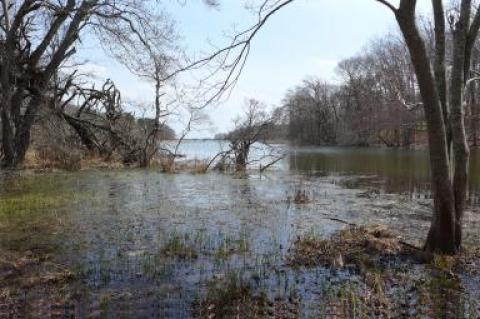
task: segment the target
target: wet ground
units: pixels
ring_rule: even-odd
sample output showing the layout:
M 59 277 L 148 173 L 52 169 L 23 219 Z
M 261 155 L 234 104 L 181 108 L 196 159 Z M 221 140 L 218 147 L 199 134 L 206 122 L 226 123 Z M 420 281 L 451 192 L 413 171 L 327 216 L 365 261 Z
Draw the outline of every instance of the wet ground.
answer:
M 327 238 L 346 226 L 335 219 L 358 224 L 385 224 L 411 244 L 420 245 L 428 229 L 431 206 L 429 192 L 388 192 L 389 179 L 369 174 L 328 174 L 323 171 L 309 171 L 276 169 L 261 175 L 253 171 L 244 176 L 214 173 L 202 174 L 162 174 L 155 170 L 90 171 L 69 174 L 59 173 L 42 174 L 26 173 L 3 175 L 0 187 L 0 318 L 46 317 L 169 318 L 209 317 L 209 312 L 219 317 L 219 299 L 232 302 L 227 305 L 235 310 L 222 310 L 226 317 L 267 317 L 286 318 L 351 317 L 337 301 L 353 303 L 368 317 L 387 317 L 380 314 L 372 316 L 367 310 L 378 308 L 372 300 L 369 306 L 348 296 L 365 290 L 365 276 L 348 267 L 290 267 L 286 261 L 296 240 L 308 236 Z M 423 317 L 438 318 L 437 313 L 446 313 L 445 318 L 478 318 L 480 311 L 478 303 L 480 284 L 478 273 L 468 273 L 425 277 L 426 265 L 410 265 L 411 269 L 395 270 L 416 277 L 409 282 L 426 289 L 428 293 L 420 295 L 411 285 L 399 288 L 385 287 L 385 296 L 397 294 L 406 300 L 390 307 L 390 317 Z M 480 245 L 480 215 L 474 195 L 466 219 L 466 245 Z M 438 296 L 442 296 L 454 304 L 447 312 Z M 243 312 L 242 303 L 250 304 L 252 312 Z M 299 191 L 306 200 L 294 203 Z

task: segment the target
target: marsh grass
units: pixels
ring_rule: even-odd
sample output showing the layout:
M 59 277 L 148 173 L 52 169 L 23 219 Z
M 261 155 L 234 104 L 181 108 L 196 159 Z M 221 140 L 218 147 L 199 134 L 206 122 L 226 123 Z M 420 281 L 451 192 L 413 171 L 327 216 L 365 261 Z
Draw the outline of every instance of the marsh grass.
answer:
M 166 256 L 171 256 L 178 257 L 184 259 L 194 259 L 198 258 L 198 253 L 194 246 L 189 243 L 187 236 L 181 236 L 175 233 L 174 233 L 161 250 L 162 254 Z
M 54 194 L 56 195 L 41 193 L 29 193 L 10 196 L 6 198 L 0 198 L 0 215 L 19 215 L 31 213 L 37 213 L 49 209 L 59 208 L 67 204 L 72 201 L 74 197 L 73 193 L 64 192 L 63 194 Z
M 238 275 L 231 273 L 223 280 L 212 280 L 208 285 L 207 291 L 204 298 L 196 300 L 193 305 L 194 315 L 197 318 L 246 318 L 265 317 L 267 314 L 269 303 L 264 293 L 254 294 L 249 284 L 244 282 Z
M 407 317 L 438 318 L 447 313 L 447 318 L 478 318 L 478 305 L 475 298 L 467 295 L 464 291 L 461 276 L 476 276 L 480 259 L 479 249 L 466 249 L 457 256 L 429 256 L 401 244 L 400 238 L 384 227 L 378 226 L 350 227 L 340 231 L 327 240 L 311 234 L 297 240 L 286 259 L 289 265 L 295 267 L 328 267 L 332 269 L 344 268 L 348 270 L 349 282 L 333 285 L 325 285 L 323 302 L 321 304 L 322 318 L 388 318 Z
M 197 318 L 300 318 L 299 304 L 298 300 L 294 292 L 290 291 L 287 296 L 281 296 L 277 294 L 273 296 L 268 293 L 268 286 L 262 285 L 258 286 L 254 283 L 258 275 L 252 274 L 251 279 L 248 279 L 247 273 L 240 271 L 232 271 L 223 276 L 215 277 L 207 282 L 205 291 L 195 299 L 193 303 L 193 315 Z
M 226 236 L 220 243 L 220 244 L 214 253 L 214 257 L 221 259 L 225 259 L 230 257 L 236 254 L 245 254 L 250 251 L 250 246 L 246 234 L 242 234 L 239 239 L 235 239 L 235 238 L 230 236 Z
M 75 199 L 74 192 L 70 190 L 64 183 L 68 178 L 61 180 L 57 178 L 44 176 L 28 176 L 15 179 L 10 179 L 2 184 L 4 192 L 0 194 L 0 215 L 7 215 L 27 213 L 34 213 L 59 208 L 66 205 Z
M 161 249 L 161 253 L 165 256 L 170 257 L 178 257 L 184 259 L 195 259 L 202 255 L 206 257 L 212 257 L 218 260 L 224 260 L 236 255 L 240 255 L 247 254 L 250 250 L 250 243 L 247 234 L 243 233 L 239 236 L 232 236 L 220 233 L 215 235 L 209 234 L 204 231 L 197 231 L 191 235 L 187 234 L 180 234 L 175 230 L 170 234 L 168 239 Z

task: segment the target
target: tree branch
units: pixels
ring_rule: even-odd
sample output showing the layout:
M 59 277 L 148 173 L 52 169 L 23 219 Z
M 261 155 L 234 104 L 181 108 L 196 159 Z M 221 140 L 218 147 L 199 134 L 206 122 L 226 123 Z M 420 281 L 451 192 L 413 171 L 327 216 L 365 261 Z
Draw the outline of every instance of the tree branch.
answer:
M 388 8 L 393 12 L 395 13 L 397 12 L 397 8 L 395 8 L 392 4 L 385 0 L 375 0 L 378 2 L 384 5 Z

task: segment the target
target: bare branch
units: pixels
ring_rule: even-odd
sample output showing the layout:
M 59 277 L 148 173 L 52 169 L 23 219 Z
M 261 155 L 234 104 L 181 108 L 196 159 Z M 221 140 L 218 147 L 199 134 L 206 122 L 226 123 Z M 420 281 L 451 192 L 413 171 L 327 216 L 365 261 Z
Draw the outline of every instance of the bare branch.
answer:
M 388 8 L 393 12 L 395 13 L 397 12 L 397 8 L 395 8 L 392 4 L 385 0 L 375 0 L 378 2 L 384 5 Z

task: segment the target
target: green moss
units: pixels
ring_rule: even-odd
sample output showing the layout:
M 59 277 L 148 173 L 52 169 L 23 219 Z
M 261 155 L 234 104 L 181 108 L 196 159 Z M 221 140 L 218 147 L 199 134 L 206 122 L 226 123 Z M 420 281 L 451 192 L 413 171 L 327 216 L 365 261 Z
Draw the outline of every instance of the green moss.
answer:
M 24 214 L 48 209 L 59 208 L 71 202 L 73 198 L 73 193 L 67 193 L 55 195 L 39 193 L 30 193 L 26 194 L 20 194 L 0 199 L 0 216 L 3 215 Z
M 54 177 L 40 176 L 31 176 L 27 177 L 19 177 L 5 181 L 2 185 L 5 192 L 0 195 L 0 216 L 8 216 L 37 213 L 47 210 L 59 208 L 73 201 L 74 197 L 74 193 L 64 184 L 68 179 L 59 179 L 58 176 Z

